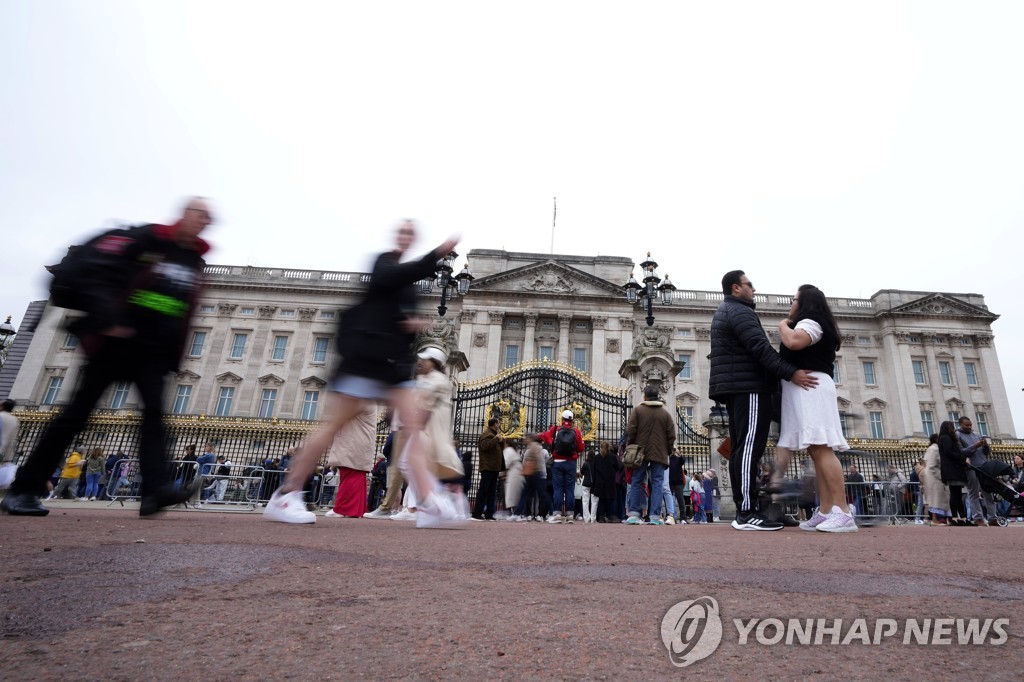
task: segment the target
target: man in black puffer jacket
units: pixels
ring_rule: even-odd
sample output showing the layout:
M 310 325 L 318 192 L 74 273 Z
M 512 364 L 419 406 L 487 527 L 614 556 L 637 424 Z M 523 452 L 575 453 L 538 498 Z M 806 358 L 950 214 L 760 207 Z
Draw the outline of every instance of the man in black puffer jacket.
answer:
M 722 281 L 724 299 L 712 319 L 711 344 L 710 398 L 727 406 L 732 449 L 729 470 L 737 517 L 732 526 L 739 530 L 780 530 L 783 524 L 765 519 L 757 510 L 757 475 L 766 444 L 771 421 L 771 396 L 777 389 L 778 380 L 787 380 L 806 389 L 812 389 L 818 381 L 808 373 L 783 360 L 769 342 L 755 309 L 753 285 L 742 270 L 727 272 Z

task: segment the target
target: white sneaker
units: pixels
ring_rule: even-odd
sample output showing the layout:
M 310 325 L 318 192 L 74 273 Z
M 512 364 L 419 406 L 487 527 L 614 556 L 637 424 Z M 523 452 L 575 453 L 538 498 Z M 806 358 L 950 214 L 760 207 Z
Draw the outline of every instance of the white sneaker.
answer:
M 390 519 L 393 513 L 379 508 L 370 512 L 364 513 L 363 518 L 372 519 Z
M 402 510 L 391 515 L 390 518 L 391 520 L 402 521 L 416 521 L 418 512 L 413 512 L 406 509 L 402 509 Z
M 818 526 L 826 521 L 829 517 L 822 513 L 820 509 L 818 509 L 813 516 L 809 519 L 800 523 L 799 528 L 805 531 L 812 531 L 816 530 Z
M 916 524 L 914 525 L 924 525 L 925 522 L 921 519 L 915 519 L 914 523 Z
M 817 531 L 836 533 L 846 533 L 857 532 L 858 528 L 852 515 L 847 514 L 840 511 L 834 511 L 828 515 L 827 519 L 816 527 Z
M 547 523 L 554 524 L 562 523 L 564 518 L 560 515 L 553 514 L 547 518 Z
M 416 515 L 416 528 L 447 528 L 452 529 L 464 527 L 467 523 L 453 501 L 447 494 L 434 493 L 427 501 L 419 506 Z
M 666 525 L 675 525 L 676 522 L 673 516 L 670 515 L 666 517 L 665 522 Z
M 518 522 L 522 521 L 522 517 L 521 517 L 517 515 L 513 514 L 508 516 L 505 520 L 511 522 Z
M 574 523 L 574 517 L 571 515 L 567 515 L 563 517 L 563 523 L 567 523 L 570 524 Z
M 333 511 L 333 509 L 328 509 L 324 514 L 325 517 L 340 517 L 343 516 Z
M 294 491 L 286 494 L 273 493 L 263 512 L 264 518 L 271 521 L 299 524 L 315 523 L 317 515 L 307 510 L 305 501 L 302 491 Z

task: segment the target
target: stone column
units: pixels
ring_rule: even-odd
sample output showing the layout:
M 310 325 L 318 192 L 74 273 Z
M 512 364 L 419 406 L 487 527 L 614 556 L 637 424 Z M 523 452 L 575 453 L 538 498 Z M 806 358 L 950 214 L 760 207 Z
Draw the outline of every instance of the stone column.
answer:
M 459 319 L 458 340 L 458 346 L 469 358 L 473 352 L 473 325 L 475 318 L 475 312 L 471 310 L 467 310 L 463 309 L 460 313 Z
M 610 377 L 606 376 L 606 336 L 605 329 L 608 318 L 604 316 L 593 315 L 591 319 L 593 332 L 592 332 L 591 355 L 591 374 L 592 378 L 599 382 L 609 385 L 614 384 L 614 379 Z
M 489 324 L 488 329 L 486 358 L 485 365 L 485 376 L 490 376 L 497 373 L 500 369 L 502 361 L 502 354 L 504 351 L 501 338 L 504 313 L 490 311 L 488 315 Z
M 523 352 L 522 357 L 523 362 L 531 361 L 535 359 L 535 339 L 536 323 L 538 318 L 538 314 L 534 312 L 528 312 L 524 314 L 525 324 L 525 335 Z
M 990 435 L 997 438 L 1016 438 L 1016 433 L 1003 379 L 997 354 L 992 346 L 993 338 L 990 334 L 979 334 L 974 337 L 975 345 L 978 349 L 980 365 L 977 369 L 979 376 L 979 381 L 987 394 L 987 401 L 991 408 L 988 413 Z
M 559 335 L 557 355 L 556 358 L 558 362 L 566 365 L 570 364 L 569 330 L 571 321 L 571 315 L 563 313 L 558 316 L 559 324 Z
M 917 390 L 914 378 L 909 346 L 909 336 L 907 332 L 897 331 L 882 335 L 882 346 L 892 369 L 892 376 L 898 385 L 897 394 L 900 398 L 899 413 L 902 424 L 901 433 L 894 432 L 891 436 L 898 437 L 910 436 L 923 433 L 923 427 L 920 420 L 920 405 L 917 399 Z M 884 371 L 876 377 L 876 381 L 881 381 Z M 876 376 L 882 368 L 882 366 L 876 369 Z

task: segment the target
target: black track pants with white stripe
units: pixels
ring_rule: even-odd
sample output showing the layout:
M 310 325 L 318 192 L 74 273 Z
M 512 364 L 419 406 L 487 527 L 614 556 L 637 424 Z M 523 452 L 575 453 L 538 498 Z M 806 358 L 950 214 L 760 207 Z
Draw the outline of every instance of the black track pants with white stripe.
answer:
M 750 393 L 748 394 L 732 394 L 726 402 L 729 415 L 729 426 L 732 448 L 732 455 L 729 461 L 729 470 L 734 502 L 738 511 L 757 511 L 757 480 L 760 464 L 767 442 L 771 421 L 771 393 Z

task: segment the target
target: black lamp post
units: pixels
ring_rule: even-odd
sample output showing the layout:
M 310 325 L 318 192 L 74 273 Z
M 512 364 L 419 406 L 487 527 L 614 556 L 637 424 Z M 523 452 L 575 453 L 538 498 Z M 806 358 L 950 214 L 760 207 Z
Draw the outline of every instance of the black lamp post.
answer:
M 421 281 L 421 291 L 425 294 L 431 293 L 435 282 L 440 291 L 441 299 L 438 309 L 439 315 L 443 317 L 447 311 L 447 302 L 459 296 L 464 296 L 468 293 L 471 281 L 476 278 L 469 271 L 468 262 L 459 274 L 453 276 L 453 262 L 459 255 L 453 251 L 437 261 L 435 273 L 435 280 L 427 279 Z
M 643 274 L 643 285 L 637 282 L 632 273 L 629 280 L 623 287 L 626 291 L 627 301 L 631 304 L 636 304 L 640 298 L 644 298 L 646 305 L 646 322 L 649 327 L 654 325 L 653 302 L 660 296 L 663 305 L 670 305 L 672 301 L 672 292 L 677 289 L 671 282 L 667 274 L 663 282 L 656 272 L 657 263 L 651 259 L 650 252 L 648 252 L 647 259 L 640 264 Z
M 11 316 L 9 315 L 4 323 L 0 325 L 0 368 L 6 363 L 7 352 L 10 346 L 13 342 L 13 338 L 17 333 L 11 322 Z

